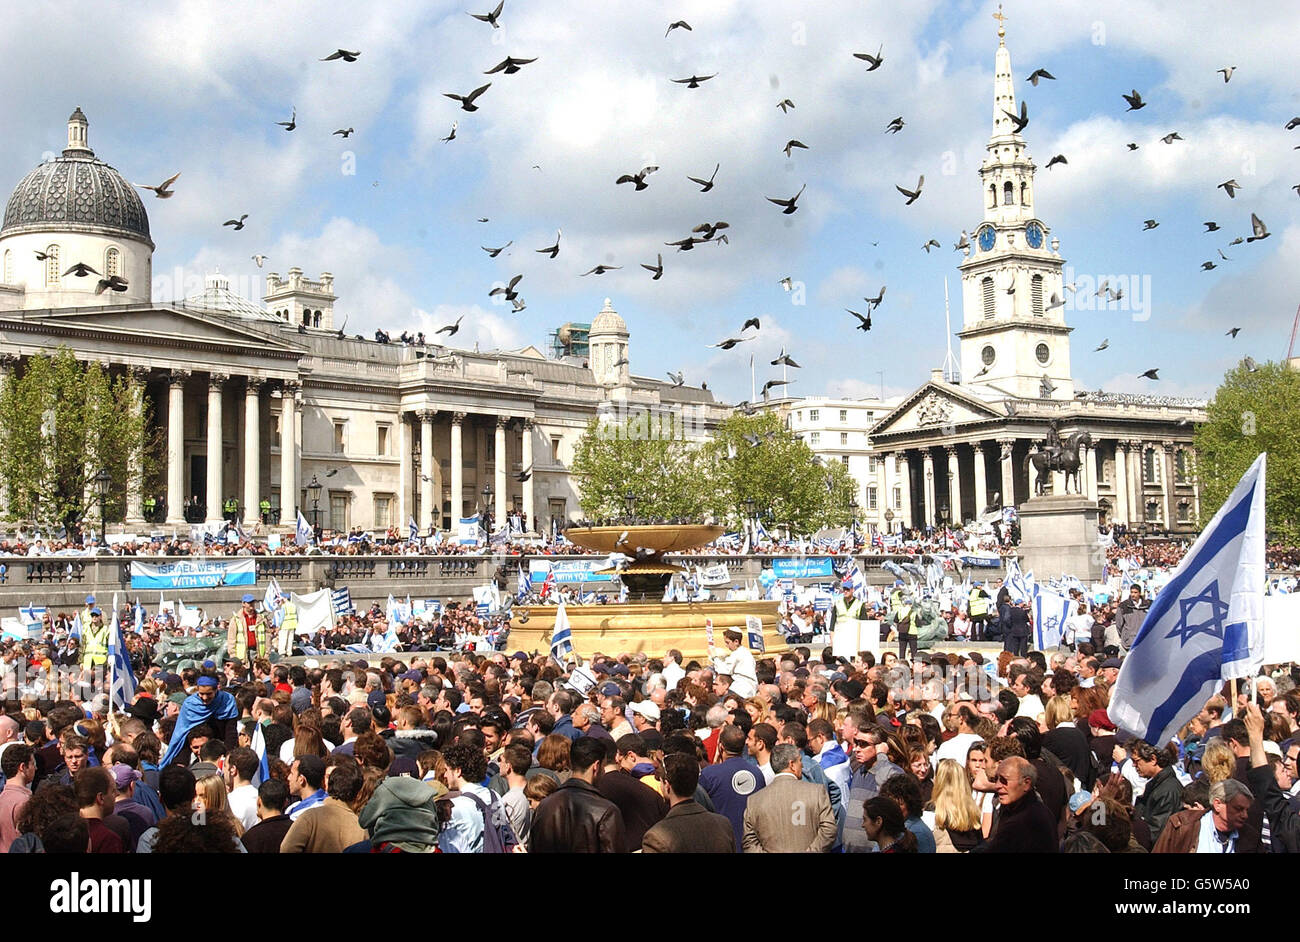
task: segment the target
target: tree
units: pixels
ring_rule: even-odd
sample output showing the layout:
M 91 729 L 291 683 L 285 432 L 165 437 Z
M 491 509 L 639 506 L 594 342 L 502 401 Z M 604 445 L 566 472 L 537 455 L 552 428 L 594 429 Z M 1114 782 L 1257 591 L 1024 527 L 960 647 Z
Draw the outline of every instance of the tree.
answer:
M 638 517 L 703 519 L 709 506 L 698 446 L 685 438 L 680 427 L 670 422 L 652 422 L 650 413 L 635 413 L 623 421 L 592 419 L 577 446 L 571 472 L 578 478 L 579 501 L 586 516 L 592 518 L 620 516 L 626 513 L 624 495 L 630 492 L 636 497 L 635 512 Z
M 1218 511 L 1250 465 L 1262 451 L 1267 453 L 1266 488 L 1267 527 L 1271 537 L 1294 544 L 1300 537 L 1300 372 L 1278 363 L 1269 362 L 1250 372 L 1244 365 L 1228 372 L 1207 408 L 1207 420 L 1195 433 L 1202 517 L 1206 522 Z
M 21 375 L 11 373 L 0 392 L 0 477 L 8 497 L 9 518 L 29 520 L 43 528 L 72 527 L 93 511 L 98 516 L 98 498 L 92 478 L 102 469 L 109 472 L 114 486 L 105 503 L 105 517 L 120 520 L 125 515 L 127 489 L 139 490 L 143 480 L 129 481 L 134 456 L 137 475 L 152 464 L 152 455 L 158 448 L 157 434 L 149 435 L 150 424 L 140 384 L 127 377 L 110 378 L 98 362 L 81 363 L 64 347 L 51 356 L 31 356 Z

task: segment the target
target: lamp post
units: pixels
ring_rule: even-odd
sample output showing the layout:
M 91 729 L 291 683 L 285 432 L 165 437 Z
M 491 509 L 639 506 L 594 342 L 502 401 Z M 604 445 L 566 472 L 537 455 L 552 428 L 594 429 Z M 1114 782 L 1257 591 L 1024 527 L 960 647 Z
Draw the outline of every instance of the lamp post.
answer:
M 485 482 L 482 492 L 483 504 L 483 508 L 482 515 L 484 528 L 486 532 L 491 533 L 491 516 L 489 510 L 491 504 L 493 493 L 490 483 Z
M 938 520 L 940 527 L 946 526 L 948 511 L 948 505 L 945 503 L 938 508 Z
M 313 527 L 318 533 L 320 529 L 319 522 L 319 502 L 322 486 L 315 474 L 313 476 L 307 487 L 308 497 L 312 504 L 313 516 Z
M 637 498 L 635 494 L 629 490 L 623 497 L 625 513 L 626 517 L 630 523 L 634 518 L 635 505 Z
M 894 512 L 890 509 L 886 509 L 883 516 L 886 523 L 886 532 L 892 532 L 892 522 L 894 518 Z
M 111 474 L 105 469 L 101 469 L 92 479 L 94 483 L 99 502 L 101 529 L 101 544 L 106 543 L 106 522 L 105 511 L 106 501 L 112 482 Z

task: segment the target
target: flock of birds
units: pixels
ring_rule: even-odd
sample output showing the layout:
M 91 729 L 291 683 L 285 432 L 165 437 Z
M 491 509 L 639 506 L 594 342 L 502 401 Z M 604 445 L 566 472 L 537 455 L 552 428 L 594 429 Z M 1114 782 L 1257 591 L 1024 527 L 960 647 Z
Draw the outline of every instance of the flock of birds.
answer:
M 694 250 L 695 246 L 728 244 L 730 224 L 722 219 L 698 224 L 683 238 L 663 243 L 681 252 Z M 513 313 L 525 311 L 527 304 L 518 287 L 524 276 L 516 273 L 508 282 L 495 284 L 487 293 L 511 304 Z M 882 305 L 886 289 L 883 285 L 874 297 L 864 298 L 865 313 L 847 307 L 843 309 L 856 320 L 855 329 L 866 332 L 872 329 L 872 316 Z M 465 93 L 443 93 L 467 113 L 475 113 L 494 82 L 488 82 Z M 631 184 L 633 193 L 648 190 L 651 176 L 661 169 L 650 165 L 618 176 L 613 185 Z M 538 59 L 509 56 L 482 74 L 493 76 L 513 76 Z M 712 345 L 725 351 L 758 337 L 759 317 L 747 319 L 739 334 Z M 1250 213 L 1251 234 L 1234 238 L 1226 248 L 1267 239 L 1271 234 L 1256 212 Z M 798 211 L 807 183 L 791 196 L 765 196 L 787 216 Z M 179 171 L 158 185 L 134 184 L 161 199 L 172 198 Z M 501 0 L 491 12 L 467 14 L 495 30 L 500 29 L 506 0 Z M 866 73 L 876 72 L 885 62 L 882 45 L 874 52 L 852 52 L 854 58 L 866 63 Z M 922 197 L 926 177 L 920 175 L 914 186 L 894 185 L 908 207 Z M 1003 111 L 1019 134 L 1030 124 L 1028 102 L 1022 99 L 1018 112 Z M 708 177 L 686 176 L 704 194 L 713 191 L 721 165 L 718 161 Z M 321 58 L 322 62 L 356 63 L 362 52 L 340 48 Z M 672 78 L 671 83 L 698 90 L 718 73 Z M 117 276 L 101 277 L 96 292 L 126 290 L 128 284 Z M 1108 304 L 1124 298 L 1122 287 L 1112 288 L 1105 281 L 1095 294 Z M 1137 89 L 1122 95 L 1129 113 L 1143 109 L 1148 103 Z M 658 251 L 654 263 L 639 263 L 656 282 L 665 274 L 663 253 Z M 1056 81 L 1056 76 L 1042 67 L 1028 74 L 1027 82 L 1036 89 L 1041 81 Z M 557 228 L 554 244 L 533 250 L 553 260 L 560 254 L 562 230 Z M 580 277 L 599 276 L 624 266 L 600 263 L 581 273 Z M 791 137 L 781 150 L 790 159 L 795 150 L 809 150 L 811 145 Z M 1233 200 L 1244 187 L 1233 178 L 1217 185 Z M 886 124 L 885 133 L 898 135 L 908 123 L 901 114 Z M 513 239 L 499 246 L 479 246 L 493 260 L 515 244 Z M 296 107 L 292 107 L 289 120 L 274 123 L 290 134 L 298 128 Z M 80 262 L 65 273 L 83 277 L 100 274 L 91 267 Z M 234 231 L 242 231 L 249 214 L 245 213 L 221 223 Z M 693 32 L 690 23 L 678 19 L 667 26 L 665 39 L 675 31 Z M 770 365 L 796 368 L 800 366 L 784 350 Z M 464 315 L 435 332 L 452 337 L 459 331 Z M 1168 147 L 1185 140 L 1176 129 L 1157 139 Z M 771 390 L 791 382 L 783 379 L 765 382 L 761 394 L 766 401 Z M 953 251 L 969 250 L 971 243 L 969 234 L 963 229 Z M 1063 153 L 1050 157 L 1046 170 L 1070 163 Z M 788 96 L 775 104 L 786 115 L 797 106 Z M 1065 305 L 1065 300 L 1053 293 L 1046 306 L 1048 310 Z M 1217 70 L 1226 84 L 1234 76 L 1235 65 Z M 667 372 L 674 387 L 685 384 L 682 372 Z M 454 121 L 443 143 L 456 141 L 459 122 Z M 331 132 L 345 140 L 356 131 L 348 126 Z M 1145 219 L 1142 231 L 1152 231 L 1160 225 L 1157 219 Z M 922 246 L 926 253 L 943 245 L 933 237 Z M 1217 221 L 1205 221 L 1205 233 L 1221 231 Z M 250 256 L 260 269 L 269 256 L 259 253 Z M 1214 270 L 1220 263 L 1210 259 L 1200 264 L 1203 271 Z M 1300 126 L 1299 115 L 1284 124 L 1288 132 Z M 788 293 L 794 286 L 789 275 L 778 282 Z M 1158 367 L 1138 375 L 1158 381 Z M 1221 262 L 1233 261 L 1220 247 L 1217 252 Z M 1103 351 L 1110 345 L 1107 338 L 1094 350 Z M 744 411 L 752 411 L 752 405 L 746 401 L 738 406 Z M 1138 142 L 1127 143 L 1130 152 L 1140 149 Z M 1068 283 L 1063 290 L 1073 293 L 1078 287 Z M 1227 333 L 1234 338 L 1241 328 L 1235 327 Z M 478 223 L 489 223 L 488 217 L 479 217 Z M 1300 183 L 1292 188 L 1300 195 Z

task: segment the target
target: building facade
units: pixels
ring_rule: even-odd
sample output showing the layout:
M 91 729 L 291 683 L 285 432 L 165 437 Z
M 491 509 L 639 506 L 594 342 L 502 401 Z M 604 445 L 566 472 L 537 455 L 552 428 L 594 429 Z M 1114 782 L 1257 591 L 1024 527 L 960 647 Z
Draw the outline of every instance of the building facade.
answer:
M 534 348 L 478 353 L 429 344 L 379 342 L 346 335 L 335 326 L 337 298 L 331 273 L 308 279 L 299 268 L 267 275 L 264 306 L 235 295 L 220 274 L 208 277 L 203 291 L 177 303 L 155 303 L 151 297 L 153 243 L 143 202 L 134 187 L 90 149 L 87 118 L 77 109 L 68 121 L 68 148 L 27 175 L 10 196 L 0 233 L 0 370 L 22 370 L 25 358 L 67 347 L 79 360 L 103 362 L 112 375 L 129 375 L 143 387 L 145 409 L 167 445 L 153 463 L 134 455 L 129 481 L 114 483 L 127 500 L 126 527 L 143 527 L 146 498 L 154 498 L 158 524 L 177 527 L 195 518 L 218 523 L 226 499 L 235 498 L 245 527 L 258 526 L 262 500 L 270 502 L 269 525 L 293 526 L 298 511 L 329 529 L 403 527 L 413 517 L 421 531 L 443 529 L 482 508 L 497 522 L 518 511 L 539 531 L 580 516 L 576 487 L 567 469 L 586 425 L 613 402 L 623 412 L 670 410 L 710 429 L 729 413 L 707 390 L 631 375 L 627 326 L 608 300 L 590 323 L 590 358 L 549 359 Z M 80 275 L 71 269 L 79 263 L 94 271 Z

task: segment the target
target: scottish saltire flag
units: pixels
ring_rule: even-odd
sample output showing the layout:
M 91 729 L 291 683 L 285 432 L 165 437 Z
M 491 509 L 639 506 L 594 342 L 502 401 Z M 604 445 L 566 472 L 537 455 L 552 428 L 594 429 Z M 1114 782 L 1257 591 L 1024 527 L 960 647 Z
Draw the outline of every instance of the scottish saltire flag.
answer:
M 333 613 L 336 618 L 346 615 L 355 614 L 356 610 L 355 605 L 351 597 L 349 588 L 345 586 L 341 588 L 333 590 L 331 594 L 331 602 Z
M 117 598 L 115 594 L 113 602 L 113 617 L 108 639 L 108 662 L 110 670 L 110 700 L 113 711 L 125 712 L 134 700 L 136 689 L 135 678 L 131 667 L 119 621 Z
M 569 621 L 564 604 L 562 602 L 557 608 L 552 636 L 550 656 L 563 666 L 568 655 L 572 654 L 573 650 Z
M 303 514 L 300 510 L 297 517 L 295 533 L 295 544 L 299 546 L 305 546 L 310 544 L 313 536 L 313 530 Z
M 1076 603 L 1068 597 L 1054 592 L 1039 590 L 1033 596 L 1033 610 L 1036 650 L 1045 651 L 1060 645 L 1064 630 L 1065 621 L 1073 611 Z
M 1108 709 L 1109 716 L 1122 730 L 1158 746 L 1168 743 L 1227 679 L 1252 676 L 1262 662 L 1265 567 L 1265 455 L 1261 453 L 1177 567 L 1167 586 L 1157 595 L 1122 666 Z

